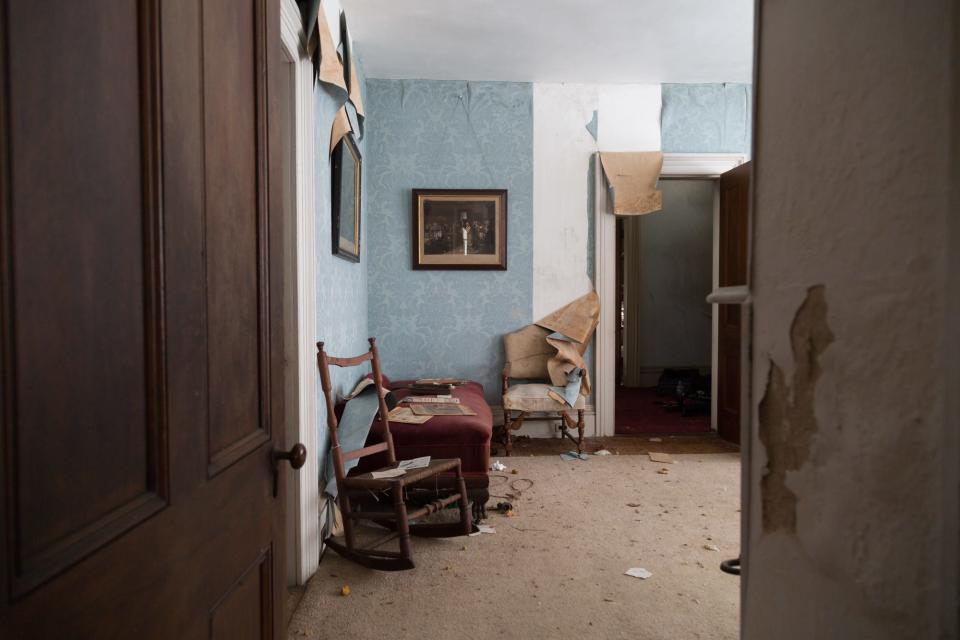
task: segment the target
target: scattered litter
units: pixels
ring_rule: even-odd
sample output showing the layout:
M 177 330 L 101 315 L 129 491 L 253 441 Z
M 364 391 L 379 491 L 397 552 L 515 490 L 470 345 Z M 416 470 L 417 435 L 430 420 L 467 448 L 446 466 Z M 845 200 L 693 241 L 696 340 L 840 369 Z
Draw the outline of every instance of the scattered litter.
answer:
M 605 456 L 612 455 L 612 454 L 609 450 L 605 449 L 601 449 L 594 452 L 594 455 L 601 456 Z
M 626 571 L 625 574 L 626 575 L 634 577 L 645 580 L 651 577 L 653 574 L 649 571 L 643 568 L 631 568 Z
M 616 602 L 612 599 L 608 598 L 603 598 L 604 603 L 605 602 L 612 603 Z
M 340 591 L 340 595 L 345 597 L 350 595 L 351 591 L 349 586 L 347 585 L 343 585 Z
M 658 475 L 659 474 L 665 475 L 669 473 L 669 469 L 667 468 L 662 468 L 657 471 Z
M 477 536 L 483 534 L 495 534 L 496 532 L 495 528 L 492 526 L 484 524 L 477 524 L 477 531 L 469 534 L 469 536 Z
M 626 506 L 634 508 L 642 506 L 640 503 L 627 503 Z
M 492 510 L 505 514 L 513 510 L 513 505 L 508 502 L 498 502 L 496 506 Z
M 589 460 L 589 455 L 585 453 L 578 453 L 572 450 L 567 452 L 559 454 L 563 461 L 582 460 Z
M 705 549 L 711 551 L 720 552 L 719 548 L 715 545 L 711 544 L 706 544 L 702 547 Z
M 497 460 L 491 464 L 490 469 L 494 471 L 503 471 L 507 469 L 506 465 L 502 464 L 499 460 Z
M 673 464 L 674 462 L 673 458 L 669 454 L 660 452 L 649 452 L 648 455 L 651 461 L 660 463 L 669 464 Z
M 390 478 L 405 475 L 407 469 L 399 468 L 395 468 L 379 471 L 375 471 L 371 472 L 371 477 L 375 479 Z
M 516 475 L 520 474 L 518 473 L 520 472 L 516 469 L 512 469 L 511 472 L 511 474 Z
M 651 442 L 661 442 L 663 441 L 662 438 L 658 437 L 653 437 L 649 438 L 650 443 Z

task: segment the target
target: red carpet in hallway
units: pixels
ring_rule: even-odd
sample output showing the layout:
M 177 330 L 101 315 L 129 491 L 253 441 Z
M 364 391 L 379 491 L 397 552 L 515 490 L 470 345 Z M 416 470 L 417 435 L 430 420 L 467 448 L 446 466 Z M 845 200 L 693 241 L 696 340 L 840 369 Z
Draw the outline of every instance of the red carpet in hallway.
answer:
M 635 388 L 617 387 L 616 396 L 616 417 L 615 434 L 680 434 L 709 433 L 711 430 L 709 414 L 682 417 L 679 410 L 668 411 L 661 403 L 672 399 L 667 396 L 657 396 L 655 388 Z

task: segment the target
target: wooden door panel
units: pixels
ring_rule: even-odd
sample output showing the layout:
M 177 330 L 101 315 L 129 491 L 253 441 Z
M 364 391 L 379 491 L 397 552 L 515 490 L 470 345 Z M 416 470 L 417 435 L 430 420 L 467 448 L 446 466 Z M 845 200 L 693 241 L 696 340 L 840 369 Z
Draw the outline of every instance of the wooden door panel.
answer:
M 267 190 L 278 156 L 268 145 L 267 94 L 279 38 L 278 0 L 95 0 L 48 3 L 0 0 L 0 295 L 0 365 L 2 401 L 0 449 L 0 638 L 276 638 L 283 633 L 283 475 L 274 498 L 270 454 L 283 436 L 270 427 L 283 415 L 282 313 L 278 285 L 283 263 L 278 198 Z
M 269 381 L 267 344 L 269 336 L 264 333 L 268 305 L 259 283 L 267 280 L 261 257 L 266 239 L 266 202 L 262 186 L 266 159 L 259 149 L 265 149 L 265 87 L 257 82 L 258 72 L 263 66 L 263 16 L 261 2 L 230 0 L 204 0 L 202 10 L 204 95 L 203 99 L 205 192 L 205 222 L 217 232 L 206 234 L 207 311 L 210 466 L 212 476 L 270 439 L 269 415 L 258 402 Z
M 229 590 L 217 603 L 210 614 L 210 640 L 260 640 L 272 637 L 271 606 L 271 555 L 269 550 L 257 558 L 231 586 Z
M 158 80 L 155 22 L 141 20 L 137 6 L 127 3 L 71 3 L 60 12 L 38 3 L 20 0 L 7 3 L 5 31 L 10 43 L 7 68 L 5 178 L 8 207 L 2 209 L 6 261 L 3 273 L 4 403 L 7 438 L 5 488 L 11 506 L 7 523 L 13 596 L 23 594 L 162 508 L 166 502 L 165 426 L 162 405 L 164 372 L 159 326 L 162 252 L 156 240 L 159 218 L 157 145 L 161 123 L 155 102 Z M 83 96 L 69 112 L 62 109 L 64 95 Z M 69 425 L 69 432 L 53 439 L 49 425 Z M 64 51 L 90 51 L 89 57 L 64 55 Z M 58 33 L 58 47 L 49 46 L 50 33 Z M 106 450 L 114 464 L 101 464 Z
M 720 180 L 719 285 L 725 287 L 747 284 L 747 241 L 750 173 L 751 169 L 749 161 L 722 175 Z M 718 311 L 718 336 L 717 425 L 719 436 L 739 444 L 740 436 L 742 335 L 742 309 L 735 305 L 720 305 Z

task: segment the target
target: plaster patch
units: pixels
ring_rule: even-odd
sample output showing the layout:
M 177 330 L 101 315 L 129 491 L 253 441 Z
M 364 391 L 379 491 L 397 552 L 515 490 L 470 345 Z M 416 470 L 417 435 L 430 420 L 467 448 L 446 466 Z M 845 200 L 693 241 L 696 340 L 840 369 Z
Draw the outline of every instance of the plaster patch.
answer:
M 835 339 L 827 323 L 827 307 L 824 284 L 808 288 L 806 297 L 794 316 L 790 331 L 791 344 L 794 361 L 792 385 L 788 387 L 782 368 L 775 362 L 771 362 L 765 393 L 758 407 L 759 437 L 766 450 L 767 468 L 761 480 L 762 524 L 765 532 L 784 530 L 790 533 L 796 533 L 796 518 L 797 496 L 786 484 L 787 473 L 797 471 L 805 465 L 810 455 L 811 442 L 818 429 L 814 406 L 816 385 L 822 373 L 818 358 Z

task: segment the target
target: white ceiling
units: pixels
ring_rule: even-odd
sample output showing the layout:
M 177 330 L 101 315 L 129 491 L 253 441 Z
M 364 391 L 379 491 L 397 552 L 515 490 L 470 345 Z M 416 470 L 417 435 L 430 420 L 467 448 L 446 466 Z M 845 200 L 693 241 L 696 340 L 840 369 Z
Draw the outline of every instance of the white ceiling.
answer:
M 754 0 L 340 0 L 367 77 L 474 80 L 605 83 L 708 82 L 751 82 Z

